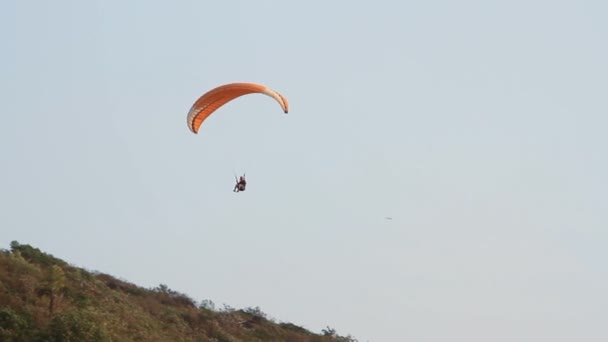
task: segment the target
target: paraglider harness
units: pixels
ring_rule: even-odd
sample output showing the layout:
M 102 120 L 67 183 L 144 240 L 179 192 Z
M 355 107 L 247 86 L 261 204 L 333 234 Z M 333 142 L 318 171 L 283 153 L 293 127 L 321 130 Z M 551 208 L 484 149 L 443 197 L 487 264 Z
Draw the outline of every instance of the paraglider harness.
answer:
M 235 175 L 236 183 L 233 192 L 236 192 L 245 191 L 247 182 L 246 183 L 245 175 L 239 177 L 241 178 L 237 180 Z

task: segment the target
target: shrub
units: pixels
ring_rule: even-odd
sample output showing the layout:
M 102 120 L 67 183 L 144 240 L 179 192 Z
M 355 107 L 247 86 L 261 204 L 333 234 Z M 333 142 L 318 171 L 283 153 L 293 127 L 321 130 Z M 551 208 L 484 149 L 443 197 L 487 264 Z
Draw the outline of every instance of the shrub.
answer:
M 18 314 L 9 308 L 0 308 L 0 341 L 11 342 L 16 342 L 28 340 L 29 335 L 30 331 L 28 321 L 23 317 Z
M 81 311 L 71 311 L 64 314 L 56 316 L 52 319 L 43 337 L 44 340 L 50 342 L 79 342 L 83 341 L 98 342 L 107 342 L 111 341 L 108 335 L 103 328 L 96 324 L 93 318 Z

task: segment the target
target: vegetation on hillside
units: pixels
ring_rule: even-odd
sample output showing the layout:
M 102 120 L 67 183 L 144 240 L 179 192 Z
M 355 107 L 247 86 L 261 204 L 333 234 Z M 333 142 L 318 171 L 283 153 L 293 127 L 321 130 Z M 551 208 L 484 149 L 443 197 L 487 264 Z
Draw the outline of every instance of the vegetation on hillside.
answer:
M 230 341 L 353 342 L 357 340 L 350 336 L 341 336 L 329 327 L 320 334 L 316 334 L 292 323 L 277 323 L 257 307 L 237 310 L 226 305 L 217 311 L 213 302 L 208 300 L 198 303 L 187 295 L 170 289 L 162 284 L 152 289 L 143 288 L 103 273 L 91 272 L 71 265 L 34 247 L 13 241 L 9 250 L 0 249 L 0 341 L 13 342 L 33 341 L 37 342 L 82 341 L 96 342 L 107 341 L 143 341 L 147 342 L 164 341 Z

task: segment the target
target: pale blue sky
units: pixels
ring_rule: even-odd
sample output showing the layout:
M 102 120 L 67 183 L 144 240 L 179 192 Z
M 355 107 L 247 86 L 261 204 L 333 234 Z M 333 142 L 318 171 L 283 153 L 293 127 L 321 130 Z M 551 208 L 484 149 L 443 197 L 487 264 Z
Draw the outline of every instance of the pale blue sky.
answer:
M 608 341 L 608 270 L 607 131 L 608 123 L 608 3 L 604 1 L 284 1 L 7 1 L 0 4 L 0 94 L 0 245 L 7 249 L 11 240 L 31 244 L 79 266 L 108 273 L 149 288 L 162 283 L 194 297 L 238 307 L 259 306 L 271 316 L 318 332 L 327 325 L 365 341 L 588 341 Z M 198 96 L 215 86 L 234 81 L 261 82 L 286 95 L 292 111 L 285 116 L 275 102 L 264 96 L 246 96 L 220 109 L 195 136 L 186 127 L 186 113 Z M 246 171 L 250 182 L 247 193 L 232 194 L 233 171 Z

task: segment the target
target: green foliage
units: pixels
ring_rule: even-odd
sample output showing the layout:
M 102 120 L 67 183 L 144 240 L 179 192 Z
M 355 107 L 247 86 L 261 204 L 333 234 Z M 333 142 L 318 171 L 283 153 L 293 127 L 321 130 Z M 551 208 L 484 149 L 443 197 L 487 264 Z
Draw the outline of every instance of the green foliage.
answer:
M 211 300 L 207 299 L 203 299 L 205 300 L 202 300 L 199 306 L 199 309 L 203 309 L 211 311 L 214 311 L 215 309 L 215 303 Z
M 153 342 L 176 341 L 198 342 L 209 341 L 277 341 L 300 342 L 355 342 L 353 338 L 340 336 L 330 327 L 322 336 L 290 323 L 275 323 L 257 306 L 238 310 L 226 304 L 217 311 L 213 300 L 202 300 L 199 305 L 189 296 L 174 290 L 163 284 L 151 289 L 144 288 L 106 274 L 88 271 L 74 267 L 36 248 L 13 241 L 10 250 L 0 250 L 0 336 L 2 342 L 24 341 L 43 342 L 98 341 Z
M 166 304 L 178 306 L 182 306 L 196 308 L 196 302 L 192 298 L 185 294 L 172 290 L 166 285 L 161 284 L 157 288 L 152 289 L 157 293 L 161 303 Z
M 249 307 L 245 309 L 244 308 L 244 312 L 256 317 L 260 318 L 267 319 L 267 314 L 262 311 L 259 306 L 254 307 L 256 308 Z
M 0 341 L 11 342 L 15 342 L 24 341 L 28 339 L 30 334 L 29 325 L 28 321 L 23 317 L 11 309 L 9 308 L 0 308 Z
M 328 326 L 327 328 L 322 330 L 323 335 L 326 336 L 331 337 L 333 341 L 340 342 L 357 342 L 357 339 L 356 339 L 350 335 L 346 336 L 341 336 L 337 334 L 336 330 Z
M 83 341 L 98 342 L 102 342 L 111 341 L 110 337 L 104 329 L 89 315 L 85 312 L 81 311 L 71 311 L 57 316 L 53 318 L 43 336 L 45 341 L 52 342 L 79 342 Z
M 33 247 L 29 245 L 21 245 L 16 241 L 12 241 L 10 245 L 13 254 L 19 254 L 25 259 L 32 263 L 37 265 L 49 267 L 55 265 L 64 266 L 68 265 L 64 261 L 60 260 L 49 254 L 43 252 L 38 249 Z
M 38 288 L 37 292 L 39 296 L 47 296 L 49 299 L 49 304 L 48 308 L 50 317 L 52 316 L 54 311 L 56 302 L 57 302 L 64 292 L 66 288 L 65 283 L 65 275 L 62 268 L 57 265 L 53 265 L 47 270 L 47 274 L 43 281 L 42 285 Z

